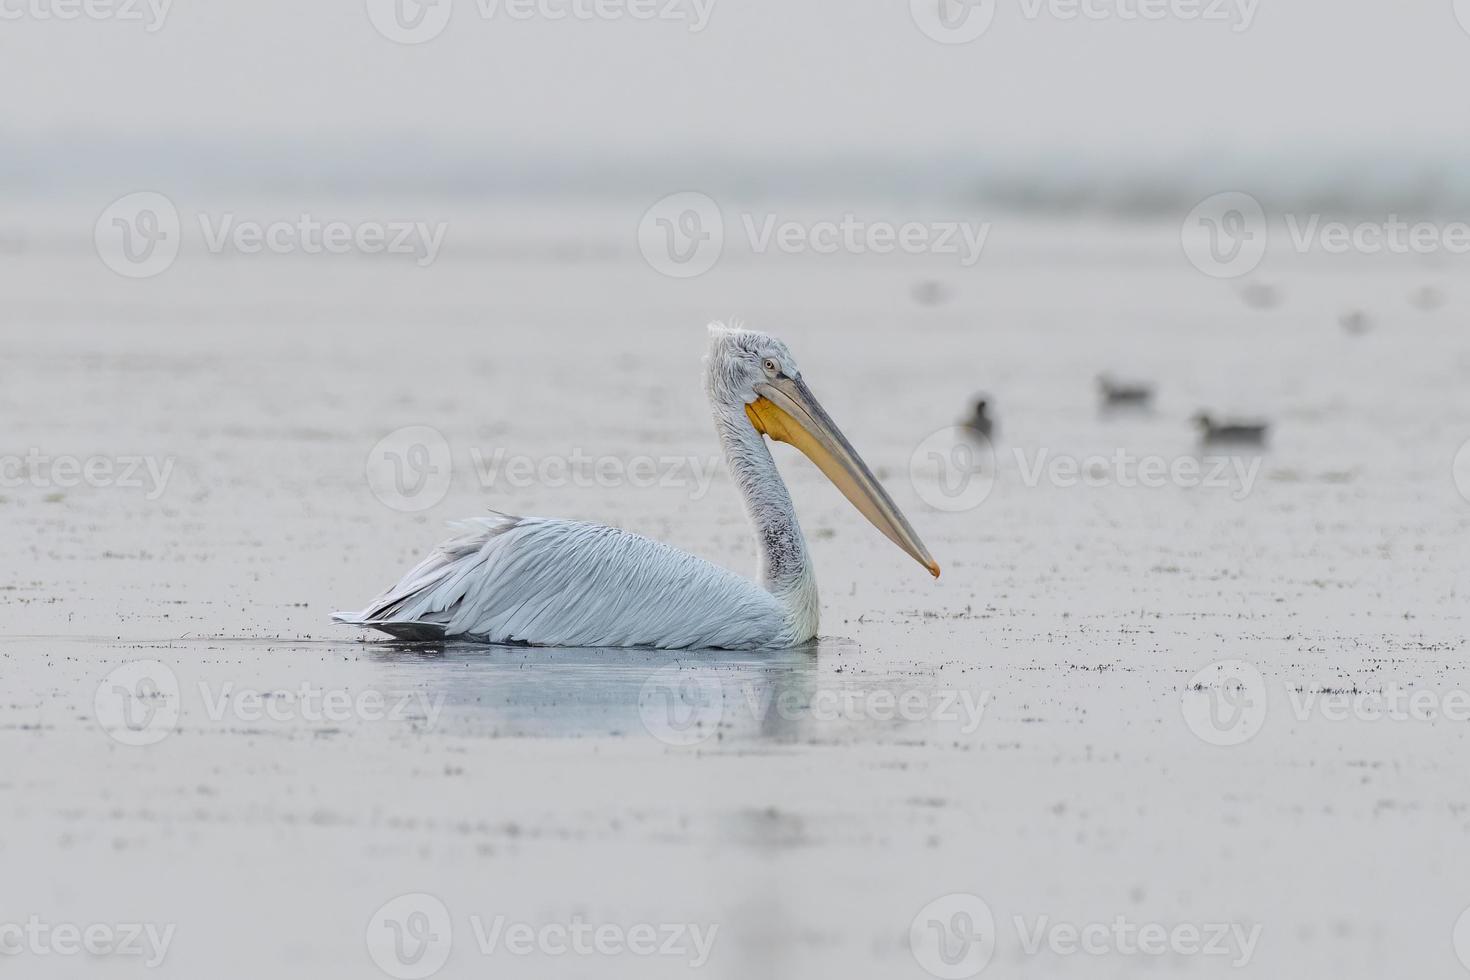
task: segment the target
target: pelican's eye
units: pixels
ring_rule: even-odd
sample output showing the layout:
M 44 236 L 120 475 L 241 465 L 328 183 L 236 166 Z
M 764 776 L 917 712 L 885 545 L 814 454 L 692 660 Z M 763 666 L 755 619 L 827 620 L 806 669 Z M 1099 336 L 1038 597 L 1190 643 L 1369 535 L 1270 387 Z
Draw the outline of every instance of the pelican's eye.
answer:
M 774 377 L 780 373 L 780 366 L 774 359 L 766 358 L 763 362 L 763 366 L 766 373 Z

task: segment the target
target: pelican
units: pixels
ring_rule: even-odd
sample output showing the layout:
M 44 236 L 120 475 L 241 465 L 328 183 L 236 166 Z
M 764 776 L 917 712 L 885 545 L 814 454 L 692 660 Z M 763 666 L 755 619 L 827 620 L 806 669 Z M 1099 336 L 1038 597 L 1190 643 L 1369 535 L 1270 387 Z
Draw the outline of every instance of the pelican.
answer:
M 712 323 L 703 377 L 722 451 L 755 532 L 760 574 L 755 582 L 673 547 L 621 529 L 577 521 L 500 515 L 456 523 L 457 533 L 360 612 L 335 612 L 334 621 L 411 640 L 454 638 L 489 643 L 513 643 L 545 646 L 760 649 L 796 647 L 817 636 L 818 592 L 806 545 L 788 492 L 764 439 L 786 442 L 803 452 L 872 524 L 937 578 L 941 570 L 903 515 L 808 388 L 787 345 L 769 334 Z

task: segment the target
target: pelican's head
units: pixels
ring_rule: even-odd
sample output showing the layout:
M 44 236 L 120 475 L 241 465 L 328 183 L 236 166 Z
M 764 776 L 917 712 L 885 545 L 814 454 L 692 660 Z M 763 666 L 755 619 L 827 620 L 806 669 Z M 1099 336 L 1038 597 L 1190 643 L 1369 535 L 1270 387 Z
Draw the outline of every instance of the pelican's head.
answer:
M 903 515 L 806 385 L 788 346 L 780 340 L 762 333 L 712 323 L 705 375 L 709 397 L 718 404 L 742 408 L 753 429 L 774 440 L 791 444 L 804 453 L 877 529 L 937 577 L 940 569 Z

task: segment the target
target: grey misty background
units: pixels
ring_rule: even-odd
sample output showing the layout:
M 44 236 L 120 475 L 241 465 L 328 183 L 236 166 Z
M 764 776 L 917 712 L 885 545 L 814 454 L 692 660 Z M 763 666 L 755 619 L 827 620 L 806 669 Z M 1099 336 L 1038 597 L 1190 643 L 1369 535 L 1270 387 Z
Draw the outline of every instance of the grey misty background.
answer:
M 682 188 L 746 196 L 927 198 L 1064 212 L 1182 215 L 1199 198 L 1224 188 L 1249 191 L 1271 206 L 1342 212 L 1464 213 L 1470 203 L 1464 94 L 1470 87 L 1470 35 L 1460 26 L 1453 0 L 1388 5 L 1361 0 L 1260 0 L 1247 31 L 1227 22 L 1024 19 L 1019 0 L 1002 0 L 990 31 L 972 44 L 940 46 L 915 28 L 906 2 L 863 0 L 838 7 L 767 0 L 716 1 L 707 28 L 692 34 L 687 21 L 484 20 L 463 0 L 442 35 L 420 46 L 398 46 L 375 33 L 359 0 L 249 2 L 172 5 L 159 31 L 123 22 L 9 20 L 0 35 L 0 195 L 87 198 L 155 186 L 168 191 L 565 197 L 651 195 Z

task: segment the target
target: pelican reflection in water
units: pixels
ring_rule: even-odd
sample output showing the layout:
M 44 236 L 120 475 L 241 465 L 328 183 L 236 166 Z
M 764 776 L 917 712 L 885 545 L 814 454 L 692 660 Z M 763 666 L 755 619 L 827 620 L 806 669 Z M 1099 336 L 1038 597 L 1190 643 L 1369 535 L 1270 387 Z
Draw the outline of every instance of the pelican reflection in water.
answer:
M 563 646 L 760 649 L 793 647 L 813 639 L 818 629 L 818 595 L 807 547 L 788 492 L 764 439 L 787 442 L 802 451 L 880 531 L 937 577 L 939 567 L 881 485 L 810 391 L 787 346 L 779 338 L 715 323 L 711 327 L 704 382 L 725 458 L 755 531 L 760 576 L 755 583 L 695 556 L 628 531 L 580 521 L 501 515 L 459 522 L 458 533 L 360 612 L 334 613 L 335 621 L 413 640 L 458 637 L 486 642 Z

